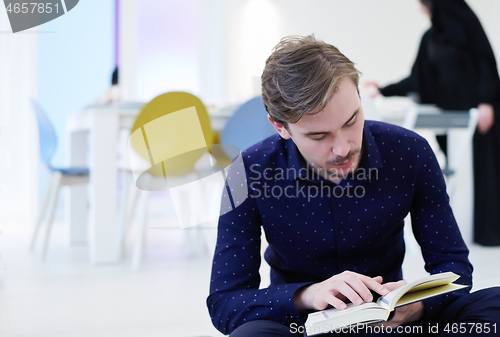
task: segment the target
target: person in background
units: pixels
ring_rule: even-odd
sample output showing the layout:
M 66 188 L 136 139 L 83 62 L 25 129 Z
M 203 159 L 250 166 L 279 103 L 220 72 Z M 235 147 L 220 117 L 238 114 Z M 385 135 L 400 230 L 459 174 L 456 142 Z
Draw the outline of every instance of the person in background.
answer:
M 497 66 L 492 49 L 479 20 L 464 0 L 420 0 L 423 11 L 431 20 L 432 26 L 422 37 L 417 57 L 412 69 L 410 76 L 396 83 L 379 88 L 376 82 L 366 82 L 364 87 L 376 87 L 382 96 L 404 96 L 411 95 L 418 98 L 418 104 L 433 104 L 445 110 L 467 110 L 477 107 L 479 113 L 478 126 L 473 140 L 474 200 L 474 233 L 473 238 L 476 243 L 487 246 L 500 246 L 500 120 L 498 116 L 500 109 L 500 81 L 497 70 Z M 447 145 L 446 136 L 436 136 L 440 147 L 446 155 Z

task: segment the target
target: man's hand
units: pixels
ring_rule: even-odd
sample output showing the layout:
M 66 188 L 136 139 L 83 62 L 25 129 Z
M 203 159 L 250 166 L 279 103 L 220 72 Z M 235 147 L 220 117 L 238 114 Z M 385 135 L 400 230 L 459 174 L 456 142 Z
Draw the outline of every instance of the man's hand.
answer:
M 402 324 L 411 322 L 419 320 L 424 315 L 425 309 L 424 302 L 421 301 L 413 303 L 395 309 L 395 314 L 389 321 L 371 324 L 375 326 L 380 326 L 382 325 L 386 327 L 389 326 L 393 329 Z M 383 285 L 391 291 L 396 289 L 408 283 L 403 280 L 396 282 L 390 282 Z
M 490 104 L 484 104 L 484 103 L 478 105 L 478 130 L 483 134 L 484 134 L 490 129 L 494 122 L 494 109 L 492 105 Z
M 345 309 L 347 305 L 343 302 L 348 300 L 357 305 L 367 302 L 372 302 L 373 298 L 370 289 L 382 295 L 388 294 L 389 290 L 386 286 L 382 285 L 382 277 L 378 276 L 373 278 L 353 272 L 347 271 L 340 274 L 335 275 L 325 281 L 308 286 L 296 292 L 294 296 L 294 303 L 298 311 L 311 310 L 324 310 L 329 304 L 338 309 Z

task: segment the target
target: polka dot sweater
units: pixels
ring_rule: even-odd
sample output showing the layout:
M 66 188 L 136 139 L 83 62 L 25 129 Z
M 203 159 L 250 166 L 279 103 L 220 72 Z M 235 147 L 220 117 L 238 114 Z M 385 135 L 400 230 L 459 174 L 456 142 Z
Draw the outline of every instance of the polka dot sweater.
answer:
M 429 273 L 452 271 L 461 276 L 457 283 L 472 285 L 472 267 L 468 259 L 468 250 L 463 240 L 450 207 L 444 179 L 434 154 L 426 140 L 411 131 L 386 123 L 366 121 L 363 134 L 363 150 L 358 170 L 337 184 L 312 173 L 292 140 L 284 140 L 276 134 L 242 152 L 245 171 L 233 166 L 228 171 L 228 186 L 241 185 L 248 190 L 248 197 L 241 203 L 227 202 L 231 193 L 224 193 L 222 207 L 235 207 L 219 218 L 217 245 L 213 261 L 210 290 L 207 304 L 214 326 L 226 335 L 243 323 L 258 319 L 267 319 L 282 323 L 303 322 L 304 316 L 298 313 L 293 303 L 293 295 L 299 288 L 314 282 L 319 282 L 343 271 L 348 270 L 371 276 L 381 275 L 386 282 L 402 279 L 401 267 L 405 252 L 403 233 L 404 219 L 411 212 L 413 233 L 421 247 L 426 269 Z M 269 244 L 264 258 L 271 267 L 271 286 L 259 290 L 261 228 Z M 469 290 L 467 289 L 425 300 L 426 313 L 429 318 L 443 306 Z M 242 184 L 230 184 L 240 180 Z

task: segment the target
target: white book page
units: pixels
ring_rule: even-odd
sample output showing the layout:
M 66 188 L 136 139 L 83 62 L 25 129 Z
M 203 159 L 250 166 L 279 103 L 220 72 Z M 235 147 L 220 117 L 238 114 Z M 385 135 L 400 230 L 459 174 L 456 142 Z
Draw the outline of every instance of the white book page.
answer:
M 409 283 L 399 288 L 392 291 L 386 295 L 378 299 L 377 302 L 379 305 L 389 310 L 393 310 L 396 305 L 398 301 L 404 294 L 409 293 L 421 291 L 421 290 L 440 286 L 448 284 L 454 281 L 460 277 L 452 272 L 446 272 L 438 274 L 431 275 L 426 277 Z
M 342 310 L 340 309 L 333 308 L 309 314 L 307 319 L 306 324 L 314 324 L 325 321 L 329 319 L 345 316 L 358 311 L 367 309 L 372 308 L 381 308 L 378 304 L 374 302 L 364 303 L 358 306 L 352 303 L 347 303 L 347 308 Z

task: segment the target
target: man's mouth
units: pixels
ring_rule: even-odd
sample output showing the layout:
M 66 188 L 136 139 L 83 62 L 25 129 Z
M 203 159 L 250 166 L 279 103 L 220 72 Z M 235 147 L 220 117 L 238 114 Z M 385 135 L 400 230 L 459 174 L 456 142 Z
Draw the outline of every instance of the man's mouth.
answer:
M 337 158 L 333 160 L 328 161 L 327 164 L 335 166 L 345 166 L 349 164 L 351 164 L 352 161 L 356 156 L 359 152 L 360 151 L 354 151 L 356 152 L 351 152 L 345 157 L 341 158 Z
M 350 156 L 352 157 L 348 158 L 341 162 L 336 162 L 332 164 L 333 166 L 340 167 L 345 167 L 350 166 L 354 157 L 355 156 Z

